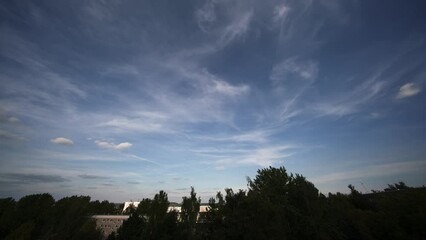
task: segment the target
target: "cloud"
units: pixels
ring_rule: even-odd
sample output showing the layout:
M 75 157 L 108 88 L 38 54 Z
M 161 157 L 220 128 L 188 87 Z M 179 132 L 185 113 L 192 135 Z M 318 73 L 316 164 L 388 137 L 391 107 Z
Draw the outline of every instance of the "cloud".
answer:
M 95 142 L 98 146 L 98 147 L 106 149 L 120 150 L 124 150 L 129 148 L 133 146 L 133 144 L 128 142 L 125 142 L 117 144 L 111 143 L 109 142 L 96 140 Z
M 397 95 L 396 94 L 396 99 L 400 99 L 414 96 L 421 92 L 421 87 L 418 85 L 414 83 L 407 83 L 402 86 L 401 86 Z
M 217 76 L 209 72 L 207 69 L 203 68 L 192 67 L 180 62 L 175 62 L 170 64 L 170 67 L 174 69 L 177 73 L 181 75 L 188 80 L 191 80 L 191 82 L 188 81 L 193 87 L 199 90 L 208 95 L 204 97 L 212 98 L 212 100 L 222 100 L 223 97 L 235 97 L 240 96 L 249 92 L 250 88 L 247 84 L 233 85 Z
M 216 14 L 214 9 L 215 5 L 215 1 L 209 0 L 211 1 L 206 1 L 206 2 L 203 7 L 197 10 L 195 14 L 198 25 L 200 29 L 204 32 L 208 32 L 211 26 L 216 20 Z
M 129 159 L 130 158 L 124 158 L 121 156 L 116 156 L 112 154 L 104 155 L 94 154 L 74 153 L 72 154 L 60 152 L 50 151 L 38 151 L 37 155 L 42 157 L 42 158 L 58 160 L 71 161 L 125 161 Z
M 294 78 L 311 80 L 316 78 L 318 74 L 318 66 L 316 62 L 312 61 L 305 61 L 293 58 L 289 58 L 274 66 L 270 75 L 270 79 L 276 83 L 283 81 L 294 79 Z
M 285 151 L 290 149 L 295 148 L 295 146 L 287 145 L 282 145 L 284 146 L 268 147 L 258 148 L 253 150 L 249 150 L 244 154 L 236 156 L 232 156 L 225 158 L 220 159 L 215 161 L 216 169 L 223 170 L 225 166 L 232 165 L 245 165 L 265 167 L 273 166 L 291 155 L 292 154 Z
M 288 146 L 281 146 L 279 147 L 271 147 L 258 149 L 254 151 L 248 155 L 244 156 L 241 160 L 238 161 L 238 163 L 248 165 L 253 165 L 263 167 L 267 167 L 272 166 L 278 162 L 279 161 L 292 155 L 288 153 L 284 153 L 283 151 L 287 150 L 292 147 Z
M 418 171 L 424 171 L 426 168 L 426 162 L 418 161 L 412 161 L 410 162 L 400 162 L 383 164 L 364 167 L 360 169 L 329 174 L 318 177 L 312 179 L 312 182 L 318 184 L 322 183 L 335 182 L 343 180 L 358 179 L 362 179 L 372 177 L 379 177 L 411 172 Z
M 45 183 L 53 183 L 64 182 L 69 181 L 69 180 L 57 175 L 47 175 L 33 174 L 13 173 L 2 173 L 1 175 L 0 173 L 0 178 L 2 178 L 12 183 L 23 184 Z
M 140 182 L 134 181 L 130 181 L 126 183 L 131 184 L 136 184 L 134 185 L 140 184 Z
M 20 123 L 20 119 L 17 119 L 19 118 L 13 116 L 9 116 L 6 112 L 1 109 L 0 110 L 0 123 L 7 123 L 16 124 Z
M 335 116 L 340 117 L 356 113 L 362 111 L 362 107 L 367 104 L 371 102 L 371 100 L 378 98 L 383 91 L 382 91 L 386 86 L 386 82 L 380 80 L 382 76 L 382 72 L 380 71 L 348 93 L 343 95 L 341 94 L 336 98 L 332 100 L 320 102 L 312 104 L 312 109 L 320 115 L 318 116 Z
M 165 128 L 161 122 L 159 121 L 155 121 L 152 119 L 145 117 L 131 117 L 133 118 L 125 117 L 119 117 L 103 122 L 99 123 L 98 126 L 103 127 L 111 127 L 116 128 L 119 130 L 128 130 L 144 132 L 151 133 L 160 133 L 169 132 L 169 130 Z
M 256 130 L 254 131 L 249 131 L 245 133 L 226 136 L 196 136 L 195 138 L 203 140 L 212 141 L 234 142 L 246 142 L 263 143 L 268 141 L 268 137 L 274 132 L 262 130 Z
M 353 104 L 349 103 L 336 104 L 330 103 L 321 103 L 315 104 L 314 109 L 320 113 L 322 115 L 328 115 L 341 117 L 346 115 L 351 114 L 357 111 L 355 108 L 356 106 Z
M 287 16 L 290 9 L 289 7 L 283 4 L 282 5 L 276 6 L 274 9 L 273 13 L 273 17 L 274 21 L 278 22 L 281 21 L 285 20 Z
M 73 141 L 67 138 L 62 137 L 58 137 L 58 138 L 51 139 L 50 142 L 57 144 L 66 145 L 73 145 L 74 143 Z
M 81 174 L 83 175 L 79 175 L 77 176 L 83 179 L 108 179 L 108 177 L 93 175 Z
M 16 134 L 12 133 L 2 129 L 0 129 L 0 139 L 12 140 L 17 141 L 15 140 L 20 141 L 26 140 L 25 139 L 25 138 Z
M 220 80 L 213 80 L 213 89 L 216 91 L 225 95 L 232 96 L 238 96 L 246 93 L 250 90 L 249 86 L 246 85 L 234 86 L 224 81 Z
M 238 37 L 243 37 L 248 30 L 253 14 L 254 13 L 250 11 L 242 14 L 234 19 L 232 23 L 225 27 L 219 39 L 219 46 L 224 47 L 230 43 L 235 39 L 240 38 Z

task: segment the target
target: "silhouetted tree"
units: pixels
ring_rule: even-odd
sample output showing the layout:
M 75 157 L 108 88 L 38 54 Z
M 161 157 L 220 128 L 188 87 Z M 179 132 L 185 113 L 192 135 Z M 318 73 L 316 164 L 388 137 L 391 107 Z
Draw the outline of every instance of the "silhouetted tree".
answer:
M 181 230 L 183 235 L 186 236 L 186 239 L 193 239 L 195 235 L 196 225 L 198 214 L 200 209 L 201 199 L 196 197 L 196 194 L 193 187 L 191 187 L 190 197 L 183 197 L 181 208 L 180 218 L 181 226 Z

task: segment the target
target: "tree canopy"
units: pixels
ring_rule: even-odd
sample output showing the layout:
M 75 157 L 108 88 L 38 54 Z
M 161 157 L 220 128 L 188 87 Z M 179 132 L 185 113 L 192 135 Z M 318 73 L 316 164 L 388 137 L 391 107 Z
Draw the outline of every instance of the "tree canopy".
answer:
M 247 190 L 226 189 L 209 200 L 207 213 L 199 214 L 201 201 L 192 186 L 189 196 L 184 196 L 180 205 L 181 211 L 168 211 L 170 204 L 167 193 L 162 190 L 151 199 L 145 197 L 136 208 L 128 208 L 129 217 L 117 231 L 109 236 L 108 240 L 165 239 L 188 239 L 192 240 L 241 239 L 355 239 L 426 239 L 426 188 L 415 188 L 407 186 L 404 182 L 390 184 L 382 191 L 373 191 L 367 194 L 361 194 L 353 185 L 349 185 L 350 194 L 321 194 L 315 186 L 300 174 L 288 174 L 284 167 L 274 168 L 259 169 L 254 179 L 247 178 Z M 118 214 L 122 211 L 114 204 L 107 201 L 91 201 L 89 196 L 72 196 L 55 201 L 50 194 L 36 194 L 26 196 L 17 201 L 11 198 L 0 199 L 0 239 L 102 239 L 102 234 L 90 216 L 96 214 Z

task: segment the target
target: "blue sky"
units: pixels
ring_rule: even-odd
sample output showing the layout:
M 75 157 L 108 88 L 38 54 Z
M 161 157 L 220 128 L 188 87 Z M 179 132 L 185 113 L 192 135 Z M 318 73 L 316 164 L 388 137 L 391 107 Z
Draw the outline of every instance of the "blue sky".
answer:
M 352 184 L 364 192 L 385 187 L 389 183 L 404 181 L 409 185 L 419 186 L 426 183 L 426 96 L 424 92 L 426 81 L 426 3 L 422 1 L 334 1 L 327 0 L 297 1 L 241 1 L 221 0 L 199 1 L 139 1 L 102 0 L 92 1 L 1 1 L 0 9 L 0 197 L 19 197 L 30 193 L 49 192 L 58 197 L 81 194 L 117 202 L 151 197 L 160 190 L 168 191 L 170 200 L 179 201 L 193 185 L 204 201 L 225 187 L 246 188 L 246 176 L 254 177 L 258 168 L 284 166 L 291 172 L 303 174 L 324 193 L 340 191 L 347 192 L 347 185 Z

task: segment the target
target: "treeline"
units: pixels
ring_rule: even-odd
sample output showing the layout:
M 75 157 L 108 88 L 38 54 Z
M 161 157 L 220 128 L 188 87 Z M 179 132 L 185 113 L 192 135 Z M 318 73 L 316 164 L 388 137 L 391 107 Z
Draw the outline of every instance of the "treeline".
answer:
M 62 198 L 56 202 L 50 194 L 36 194 L 22 197 L 18 202 L 11 198 L 0 199 L 0 239 L 14 240 L 39 239 L 62 240 L 70 239 L 81 240 L 87 239 L 88 240 L 101 239 L 102 233 L 96 229 L 95 221 L 87 216 L 98 214 L 118 214 L 122 211 L 112 203 L 105 201 L 101 202 L 97 201 L 90 201 L 90 197 L 86 196 L 75 196 Z
M 198 214 L 201 202 L 192 187 L 190 196 L 183 198 L 180 213 L 167 211 L 170 204 L 166 193 L 162 190 L 152 199 L 143 199 L 137 208 L 128 210 L 129 218 L 116 233 L 112 234 L 107 238 L 111 240 L 162 239 L 188 239 L 192 240 L 243 239 L 375 239 L 426 239 L 426 188 L 410 188 L 401 182 L 391 185 L 382 191 L 375 191 L 370 194 L 362 194 L 349 184 L 350 194 L 321 194 L 315 186 L 300 175 L 288 174 L 284 168 L 270 168 L 259 170 L 254 179 L 248 179 L 248 189 L 235 191 L 227 188 L 224 193 L 218 192 L 216 197 L 209 200 L 210 211 L 203 214 Z M 110 203 L 90 202 L 89 197 L 77 197 L 65 198 L 55 203 L 49 194 L 27 196 L 16 202 L 11 199 L 2 199 L 0 206 L 0 237 L 8 239 L 101 239 L 100 232 L 96 230 L 94 223 L 87 216 L 91 214 L 113 214 L 118 210 Z M 105 207 L 94 207 L 103 203 Z
M 123 240 L 138 239 L 207 239 L 211 240 L 222 239 L 290 239 L 294 240 L 307 239 L 311 240 L 320 239 L 426 239 L 426 188 L 410 188 L 403 183 L 391 185 L 383 191 L 374 191 L 374 194 L 362 194 L 349 184 L 351 194 L 330 194 L 326 196 L 320 193 L 313 184 L 300 175 L 287 174 L 285 168 L 271 168 L 259 170 L 254 180 L 248 179 L 248 191 L 227 189 L 223 194 L 219 192 L 216 197 L 209 200 L 210 211 L 205 214 L 197 216 L 200 204 L 200 200 L 192 189 L 190 197 L 184 197 L 182 204 L 182 212 L 179 216 L 176 212 L 167 213 L 168 200 L 165 193 L 161 192 L 152 199 L 145 199 L 136 209 L 132 210 L 130 218 L 122 225 L 117 234 L 112 234 L 109 239 Z

